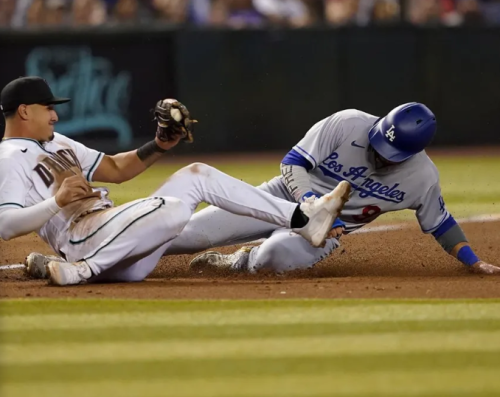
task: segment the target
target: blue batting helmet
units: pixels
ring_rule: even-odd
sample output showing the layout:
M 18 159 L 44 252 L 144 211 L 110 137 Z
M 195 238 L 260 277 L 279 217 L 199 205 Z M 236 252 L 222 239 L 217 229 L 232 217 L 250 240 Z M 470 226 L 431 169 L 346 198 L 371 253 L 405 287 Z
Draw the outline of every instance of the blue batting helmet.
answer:
M 436 131 L 436 119 L 434 113 L 423 104 L 413 102 L 401 105 L 392 110 L 388 115 L 382 118 L 373 126 L 369 132 L 369 140 L 372 147 L 385 159 L 392 162 L 401 162 L 423 150 L 431 143 Z

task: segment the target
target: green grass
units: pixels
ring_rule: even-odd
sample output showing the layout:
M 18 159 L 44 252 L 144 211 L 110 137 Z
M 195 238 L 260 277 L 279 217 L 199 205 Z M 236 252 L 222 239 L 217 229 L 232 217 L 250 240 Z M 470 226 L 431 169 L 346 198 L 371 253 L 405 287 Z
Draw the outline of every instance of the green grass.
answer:
M 492 396 L 500 394 L 498 375 L 500 368 L 500 300 L 415 301 L 363 300 L 207 301 L 38 300 L 11 300 L 0 303 L 2 318 L 0 330 L 1 350 L 1 389 L 3 397 L 34 396 L 177 396 L 385 396 Z
M 338 396 L 343 397 L 430 396 L 500 396 L 500 300 L 415 301 L 363 300 L 183 301 L 81 300 L 57 300 L 8 300 L 0 302 L 0 391 L 2 397 L 104 396 L 249 397 Z M 442 158 L 433 158 L 440 171 L 444 198 L 456 217 L 499 213 L 500 184 L 495 183 L 495 170 L 500 170 L 500 158 Z M 111 188 L 111 196 L 118 204 L 151 194 L 170 175 L 183 165 L 156 165 L 133 181 Z M 276 161 L 250 165 L 213 163 L 217 168 L 256 186 L 279 173 Z M 380 223 L 413 219 L 413 213 L 404 212 L 382 216 Z
M 496 170 L 500 170 L 500 157 L 445 157 L 434 157 L 433 160 L 439 169 L 444 198 L 449 209 L 457 218 L 486 214 L 500 214 L 500 185 L 497 181 Z M 108 185 L 111 190 L 111 196 L 118 205 L 128 201 L 147 196 L 156 190 L 166 178 L 187 163 L 180 163 L 176 165 L 156 165 L 142 175 L 132 181 L 119 185 Z M 279 174 L 279 163 L 267 160 L 257 164 L 210 163 L 224 172 L 253 185 L 258 185 Z M 414 220 L 414 211 L 402 211 L 383 215 L 378 222 L 389 223 L 387 222 Z M 198 208 L 202 208 L 206 205 L 202 205 Z

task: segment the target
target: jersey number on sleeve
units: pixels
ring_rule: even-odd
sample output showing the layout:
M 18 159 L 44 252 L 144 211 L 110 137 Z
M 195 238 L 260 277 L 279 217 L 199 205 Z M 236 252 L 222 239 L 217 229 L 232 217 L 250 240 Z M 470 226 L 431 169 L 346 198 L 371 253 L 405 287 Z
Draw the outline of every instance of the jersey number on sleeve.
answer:
M 439 198 L 439 202 L 440 212 L 443 213 L 447 210 L 446 209 L 443 197 L 441 195 Z
M 353 219 L 358 222 L 365 222 L 369 221 L 373 218 L 374 219 L 375 218 L 380 214 L 381 210 L 378 206 L 371 205 L 364 208 L 361 215 L 353 215 Z

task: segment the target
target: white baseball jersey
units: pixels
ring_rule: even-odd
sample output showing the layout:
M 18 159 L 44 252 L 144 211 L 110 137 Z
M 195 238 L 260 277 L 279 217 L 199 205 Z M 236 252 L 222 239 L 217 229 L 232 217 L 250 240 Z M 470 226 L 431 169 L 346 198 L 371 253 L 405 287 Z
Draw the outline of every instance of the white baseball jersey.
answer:
M 423 232 L 433 233 L 449 216 L 441 194 L 438 171 L 424 150 L 403 163 L 380 168 L 376 167 L 374 151 L 369 149 L 368 131 L 379 118 L 358 110 L 345 110 L 337 113 L 315 124 L 293 149 L 304 157 L 313 166 L 309 172 L 313 191 L 322 194 L 328 193 L 341 181 L 346 180 L 352 185 L 352 193 L 342 212 L 341 218 L 346 224 L 346 232 L 351 232 L 372 221 L 384 213 L 406 209 L 416 210 L 416 216 Z
M 0 145 L 0 208 L 20 208 L 33 206 L 55 195 L 65 178 L 77 174 L 81 174 L 90 182 L 104 154 L 91 149 L 60 134 L 56 133 L 54 139 L 42 145 L 37 140 L 22 138 L 12 138 L 4 139 Z M 101 198 L 94 197 L 77 201 L 63 208 L 59 213 L 54 216 L 37 232 L 43 240 L 53 248 L 58 253 L 67 231 L 75 220 L 83 213 L 104 208 L 112 207 L 113 203 L 107 198 L 108 190 L 103 188 L 98 188 L 101 192 Z
M 254 218 L 281 228 L 288 227 L 298 205 L 265 193 L 206 165 L 195 164 L 177 171 L 150 197 L 136 200 L 113 208 L 113 204 L 107 197 L 107 189 L 92 188 L 101 192 L 100 198 L 88 197 L 67 205 L 49 219 L 37 232 L 55 251 L 70 262 L 85 260 L 98 280 L 117 281 L 140 281 L 150 273 L 173 239 L 179 235 L 200 203 L 206 202 L 224 209 L 235 215 L 250 219 Z M 33 139 L 10 138 L 0 143 L 0 209 L 30 207 L 51 199 L 57 192 L 65 178 L 80 173 L 90 182 L 103 157 L 100 153 L 59 134 L 55 134 L 54 140 L 43 145 Z M 88 216 L 82 215 L 99 209 L 107 209 Z

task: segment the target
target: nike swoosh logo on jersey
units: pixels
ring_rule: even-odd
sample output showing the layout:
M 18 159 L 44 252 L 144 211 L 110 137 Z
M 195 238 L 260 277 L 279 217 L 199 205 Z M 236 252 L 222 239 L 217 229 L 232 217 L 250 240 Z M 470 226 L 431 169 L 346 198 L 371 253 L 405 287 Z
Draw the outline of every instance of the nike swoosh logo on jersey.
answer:
M 21 152 L 26 153 L 28 149 L 27 148 L 23 150 L 21 148 Z
M 359 146 L 361 145 L 356 144 L 356 141 L 352 141 L 351 143 L 351 147 L 352 146 L 360 148 L 366 148 L 363 146 Z

